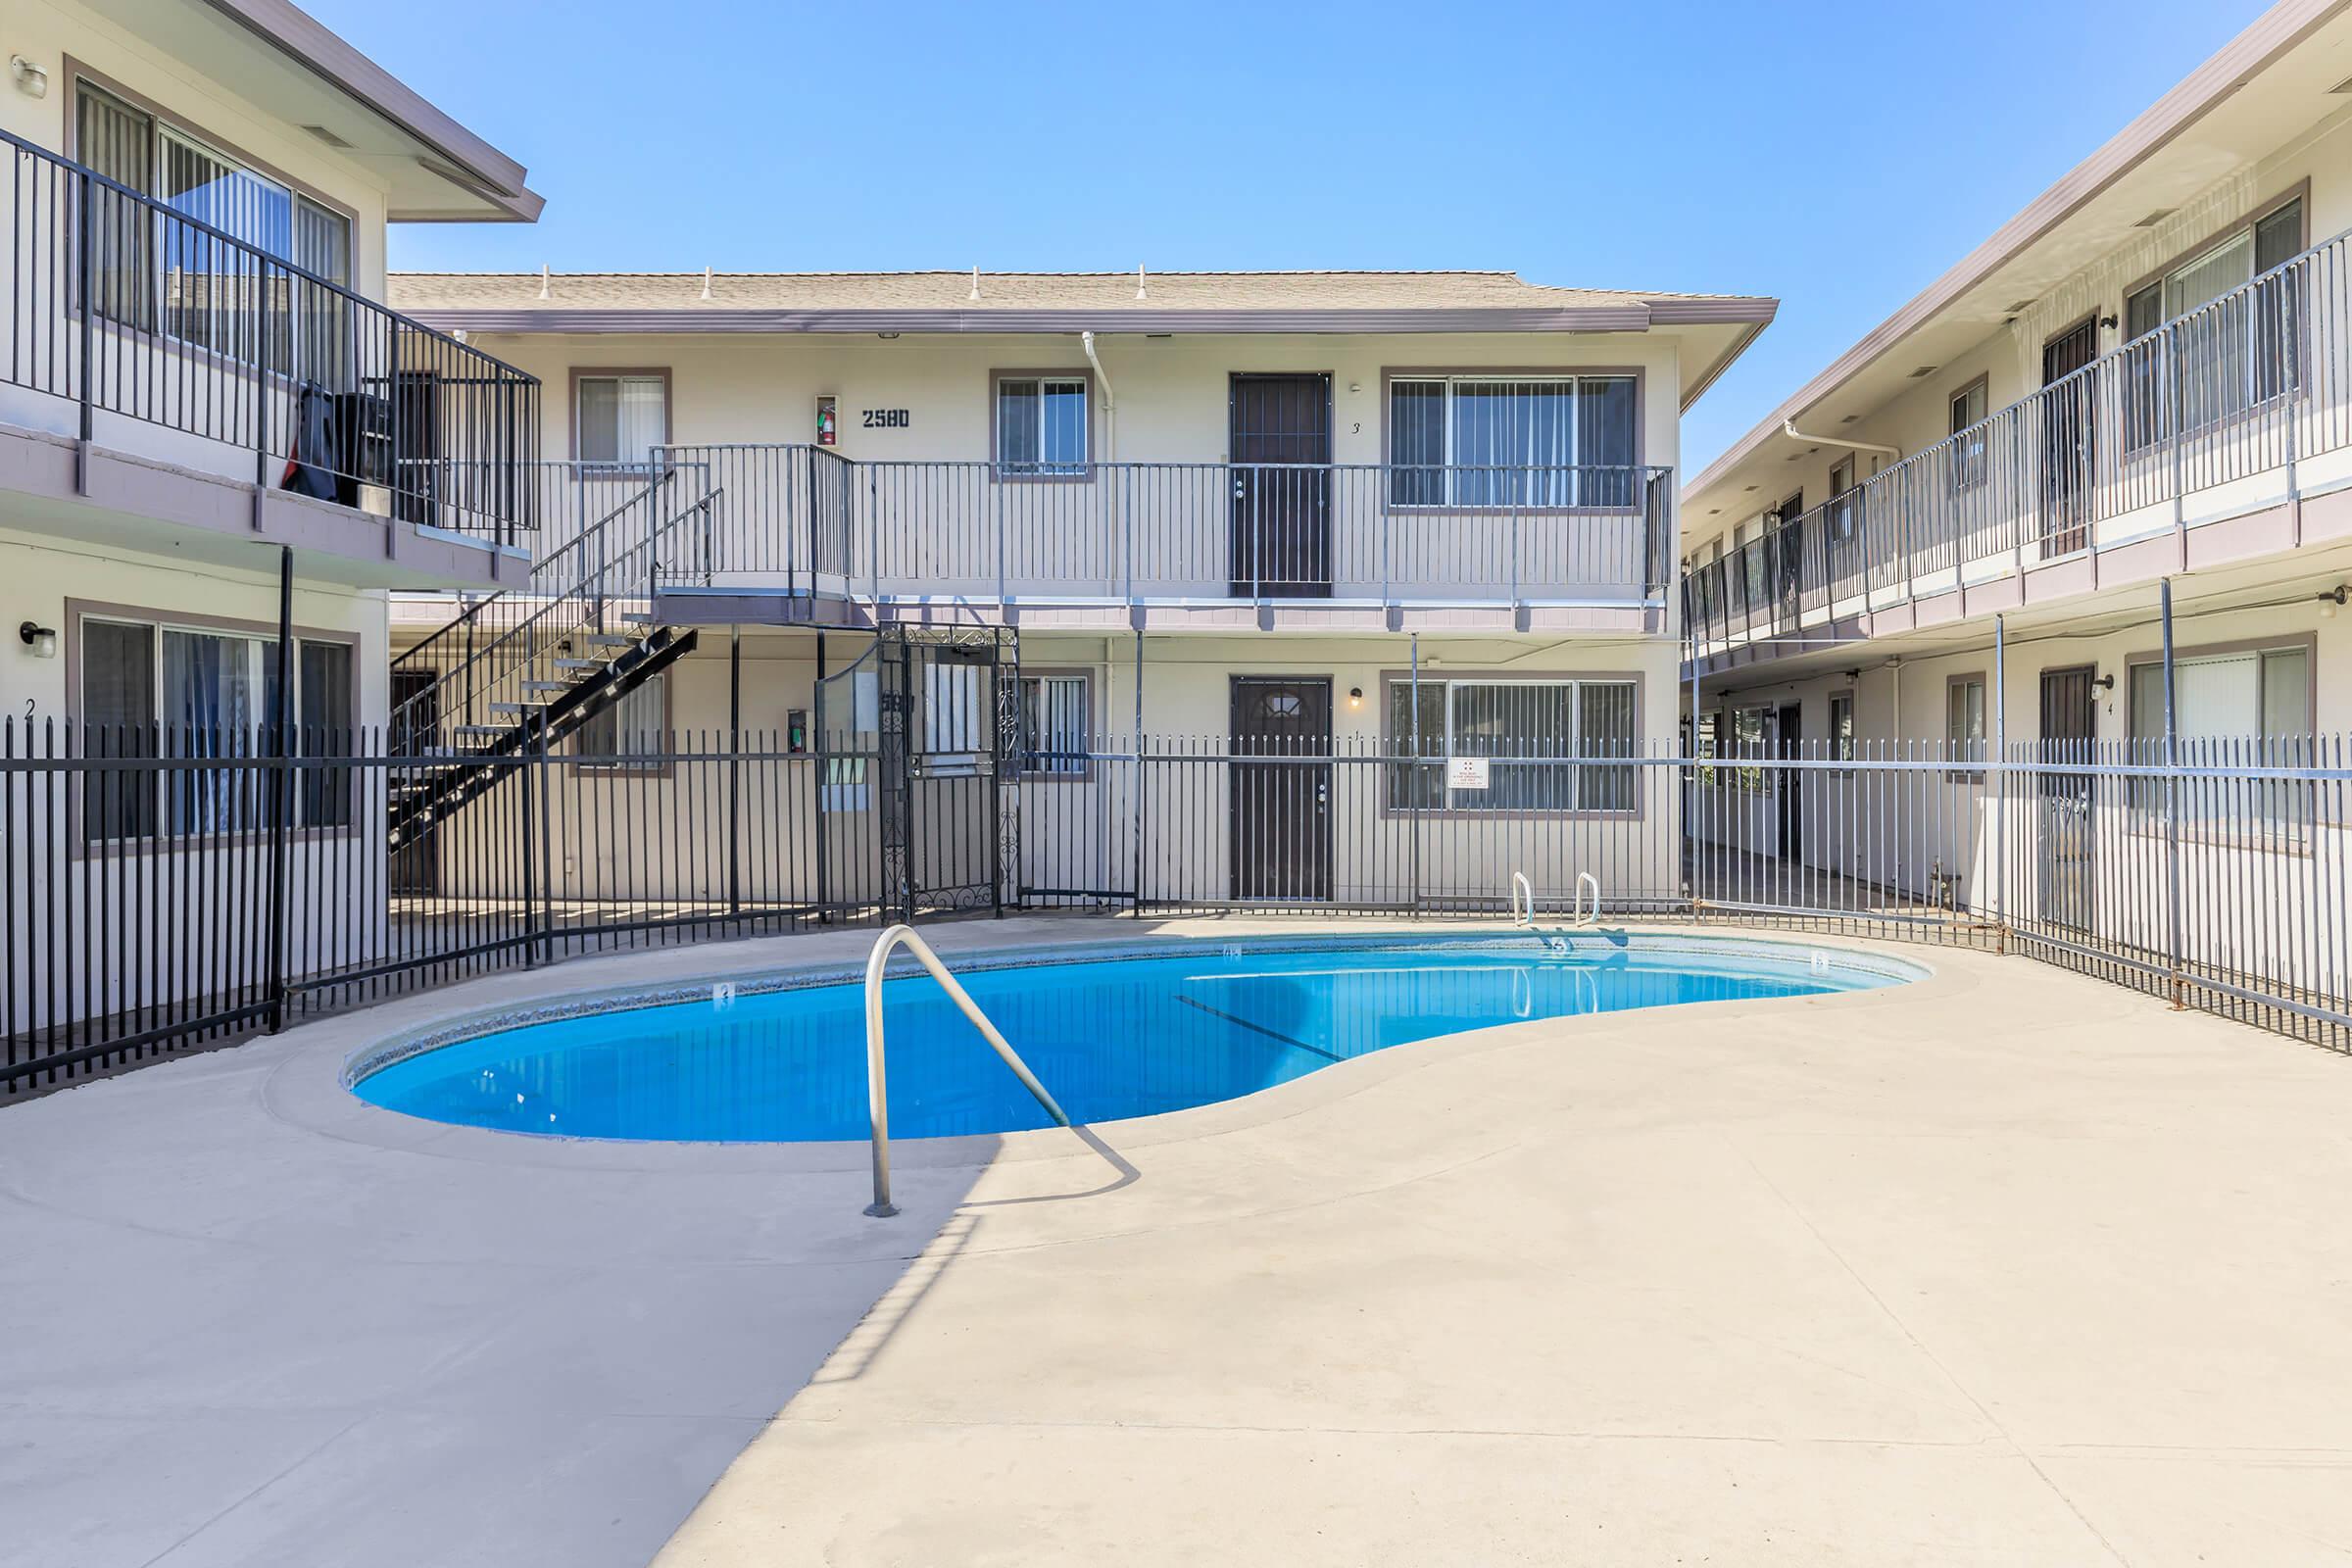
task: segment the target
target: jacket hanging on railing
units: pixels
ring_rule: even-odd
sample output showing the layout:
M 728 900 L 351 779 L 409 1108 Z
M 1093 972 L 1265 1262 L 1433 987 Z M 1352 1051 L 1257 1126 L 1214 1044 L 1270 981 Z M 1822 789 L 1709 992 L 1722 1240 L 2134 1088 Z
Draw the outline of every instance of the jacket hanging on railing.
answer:
M 322 500 L 337 500 L 337 455 L 335 451 L 333 408 L 329 394 L 317 382 L 305 381 L 297 394 L 293 443 L 281 482 L 282 489 Z

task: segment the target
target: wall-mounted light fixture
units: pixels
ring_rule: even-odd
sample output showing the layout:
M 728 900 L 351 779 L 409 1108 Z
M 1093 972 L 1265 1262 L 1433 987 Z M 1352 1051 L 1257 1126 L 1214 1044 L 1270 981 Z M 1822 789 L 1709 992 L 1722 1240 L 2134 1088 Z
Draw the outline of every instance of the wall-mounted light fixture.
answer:
M 11 73 L 18 89 L 36 99 L 45 97 L 48 87 L 48 73 L 21 55 L 12 55 L 10 62 Z
M 1862 673 L 1858 667 L 1841 671 L 1840 675 L 1843 680 L 1850 682 L 1858 681 Z
M 43 627 L 30 620 L 22 621 L 19 631 L 21 642 L 30 650 L 33 657 L 40 659 L 54 658 L 57 650 L 57 633 L 53 628 Z
M 2117 685 L 2117 677 L 2111 672 L 2094 677 L 2090 684 L 2096 689 L 2104 693 L 2112 693 Z
M 1352 709 L 1361 707 L 1363 693 L 1361 687 L 1351 687 L 1348 695 L 1348 705 Z
M 2336 611 L 2347 604 L 2348 597 L 2352 597 L 2352 589 L 2340 584 L 2332 590 L 2324 592 L 2317 596 L 2321 604 L 2320 614 L 2322 618 L 2332 618 Z

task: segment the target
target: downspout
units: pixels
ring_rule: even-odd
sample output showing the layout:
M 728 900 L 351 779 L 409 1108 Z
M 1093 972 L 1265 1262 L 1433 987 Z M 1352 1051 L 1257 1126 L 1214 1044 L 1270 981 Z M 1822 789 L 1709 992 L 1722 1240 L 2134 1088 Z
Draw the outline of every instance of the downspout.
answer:
M 1081 333 L 1083 351 L 1091 366 L 1102 392 L 1104 420 L 1103 463 L 1115 462 L 1115 393 L 1097 351 L 1095 331 L 1088 330 Z
M 1811 435 L 1798 430 L 1791 419 L 1784 419 L 1784 431 L 1790 439 L 1809 444 L 1834 446 L 1881 455 L 1890 461 L 1899 461 L 1901 453 L 1898 447 L 1823 435 Z

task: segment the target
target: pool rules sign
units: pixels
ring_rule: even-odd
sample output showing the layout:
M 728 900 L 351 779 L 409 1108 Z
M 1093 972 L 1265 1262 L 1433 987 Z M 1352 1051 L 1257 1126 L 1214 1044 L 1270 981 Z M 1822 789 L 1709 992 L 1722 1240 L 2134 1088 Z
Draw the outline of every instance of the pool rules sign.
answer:
M 1491 760 L 1484 757 L 1453 757 L 1448 760 L 1446 766 L 1446 784 L 1449 789 L 1457 791 L 1486 791 L 1490 788 Z

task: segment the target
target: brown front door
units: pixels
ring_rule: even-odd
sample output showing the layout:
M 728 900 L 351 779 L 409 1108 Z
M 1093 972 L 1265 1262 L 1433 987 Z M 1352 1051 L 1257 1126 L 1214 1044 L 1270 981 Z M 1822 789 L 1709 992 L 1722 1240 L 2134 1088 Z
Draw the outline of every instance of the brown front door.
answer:
M 2095 410 L 2091 376 L 2065 379 L 2096 358 L 2096 319 L 2088 318 L 2047 342 L 2043 355 L 2043 507 L 2041 554 L 2044 559 L 2086 548 L 2096 457 Z
M 395 711 L 411 704 L 389 736 L 391 753 L 396 757 L 422 757 L 430 755 L 439 742 L 437 701 L 432 692 L 440 676 L 433 670 L 396 670 L 391 673 L 390 701 Z M 430 895 L 438 893 L 439 841 L 429 830 L 420 836 L 412 830 L 403 846 L 390 856 L 388 874 L 392 894 Z M 405 788 L 422 788 L 435 777 L 430 763 L 388 768 L 389 788 L 396 793 Z
M 1330 511 L 1331 385 L 1328 374 L 1238 374 L 1231 375 L 1229 393 L 1230 526 L 1230 591 L 1237 597 L 1328 597 L 1332 590 Z
M 2093 774 L 2038 773 L 2033 786 L 2037 796 L 2036 872 L 2038 912 L 2043 919 L 2080 930 L 2089 929 L 2093 910 L 2095 836 L 2093 810 Z M 2040 678 L 2039 762 L 2089 765 L 2094 760 L 2095 708 L 2094 668 L 2086 665 L 2045 670 Z
M 1803 770 L 1792 767 L 1780 768 L 1779 809 L 1780 851 L 1784 858 L 1793 860 L 1801 859 L 1801 784 Z M 1788 704 L 1778 710 L 1778 754 L 1784 760 L 1793 760 L 1801 756 L 1801 705 Z
M 1231 717 L 1230 883 L 1236 900 L 1327 901 L 1331 896 L 1332 687 L 1328 678 L 1234 676 L 1231 680 Z M 1248 757 L 1282 760 L 1248 761 Z

